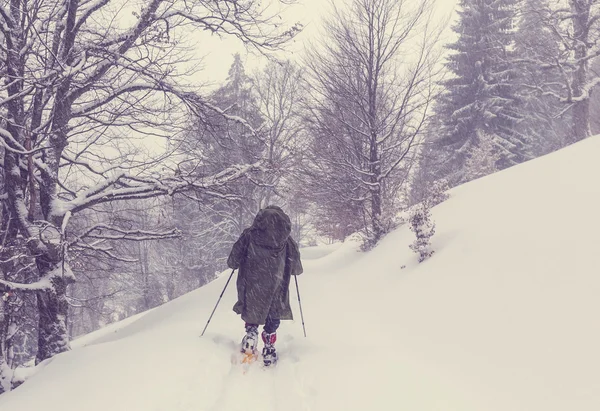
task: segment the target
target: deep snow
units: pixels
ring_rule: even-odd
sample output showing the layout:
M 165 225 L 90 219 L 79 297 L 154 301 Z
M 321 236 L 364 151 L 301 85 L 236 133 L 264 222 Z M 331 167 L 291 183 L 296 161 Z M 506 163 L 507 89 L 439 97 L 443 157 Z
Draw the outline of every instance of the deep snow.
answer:
M 433 210 L 436 229 L 433 258 L 420 265 L 408 246 L 414 239 L 407 225 L 390 234 L 371 252 L 359 253 L 355 242 L 304 253 L 305 272 L 299 279 L 308 336 L 304 338 L 295 301 L 296 322 L 283 322 L 278 343 L 281 359 L 276 369 L 251 368 L 246 375 L 229 360 L 244 332 L 241 320 L 231 311 L 236 291 L 232 283 L 204 337 L 198 337 L 225 283 L 228 272 L 209 285 L 158 308 L 75 341 L 74 350 L 54 358 L 24 385 L 0 398 L 0 411 L 44 410 L 48 411 L 307 410 L 338 410 L 549 411 L 600 410 L 600 252 L 600 185 L 597 180 L 600 173 L 600 139 L 596 137 L 541 158 L 451 190 L 451 198 Z

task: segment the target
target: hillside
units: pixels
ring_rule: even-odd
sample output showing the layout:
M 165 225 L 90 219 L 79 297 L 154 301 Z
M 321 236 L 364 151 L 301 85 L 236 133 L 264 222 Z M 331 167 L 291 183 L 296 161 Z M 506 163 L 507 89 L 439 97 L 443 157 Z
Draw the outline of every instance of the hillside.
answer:
M 231 310 L 235 297 L 235 287 L 231 284 L 204 338 L 198 337 L 227 279 L 228 271 L 212 283 L 159 308 L 76 341 L 72 351 L 56 357 L 25 384 L 0 399 L 1 411 L 45 410 L 50 411 L 308 410 L 315 411 L 352 410 L 535 411 L 600 410 L 600 329 L 597 318 L 600 311 L 600 183 L 599 138 L 592 138 L 563 150 L 454 189 L 450 199 L 432 210 L 437 233 L 434 239 L 435 256 L 421 265 L 408 247 L 414 235 L 404 226 L 389 235 L 373 251 L 361 254 L 351 240 L 337 248 L 306 251 L 305 272 L 299 279 L 308 337 L 304 339 L 296 301 L 292 302 L 297 321 L 282 324 L 278 344 L 281 359 L 276 369 L 253 368 L 245 375 L 229 360 L 243 334 L 243 323 Z

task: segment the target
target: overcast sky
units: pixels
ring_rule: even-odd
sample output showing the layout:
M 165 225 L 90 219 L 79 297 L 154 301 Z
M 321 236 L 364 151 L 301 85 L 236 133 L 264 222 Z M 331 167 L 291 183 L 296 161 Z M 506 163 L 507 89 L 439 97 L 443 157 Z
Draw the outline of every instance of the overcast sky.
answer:
M 226 79 L 228 70 L 233 60 L 233 54 L 237 52 L 241 54 L 246 67 L 249 71 L 260 66 L 265 60 L 255 53 L 248 53 L 242 44 L 237 39 L 229 38 L 221 40 L 217 37 L 206 34 L 201 38 L 199 54 L 207 56 L 204 60 L 204 69 L 199 75 L 199 81 L 218 84 Z M 284 18 L 291 24 L 299 20 L 305 27 L 302 33 L 295 38 L 292 43 L 288 45 L 287 50 L 282 56 L 292 58 L 301 54 L 305 45 L 319 34 L 322 19 L 330 11 L 329 0 L 299 0 L 298 4 L 286 7 L 283 11 Z M 458 0 L 436 0 L 436 12 L 438 17 L 444 18 L 452 14 Z M 337 0 L 335 4 L 341 4 L 345 0 Z

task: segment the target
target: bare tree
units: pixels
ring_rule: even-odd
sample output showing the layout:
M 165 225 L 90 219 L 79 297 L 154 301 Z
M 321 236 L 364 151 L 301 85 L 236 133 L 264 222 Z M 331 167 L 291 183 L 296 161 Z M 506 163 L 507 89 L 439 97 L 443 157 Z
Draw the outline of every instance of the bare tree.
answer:
M 184 36 L 191 30 L 204 30 L 219 35 L 235 36 L 248 45 L 262 51 L 277 49 L 298 31 L 298 26 L 283 28 L 258 2 L 237 0 L 180 2 L 152 0 L 137 8 L 127 26 L 115 25 L 121 11 L 108 0 L 2 0 L 0 4 L 0 71 L 5 82 L 0 88 L 0 142 L 4 148 L 3 164 L 3 220 L 2 233 L 6 246 L 13 246 L 21 237 L 27 248 L 23 253 L 34 259 L 38 282 L 23 284 L 0 278 L 1 289 L 37 293 L 39 320 L 37 362 L 69 349 L 65 319 L 67 311 L 66 288 L 75 278 L 65 257 L 68 221 L 72 215 L 102 203 L 149 198 L 193 189 L 210 193 L 260 167 L 258 163 L 232 166 L 201 177 L 155 171 L 166 156 L 139 161 L 142 146 L 131 137 L 153 138 L 177 133 L 185 107 L 197 113 L 227 114 L 205 100 L 196 86 L 186 82 L 188 59 Z M 163 233 L 143 233 L 111 227 L 91 227 L 84 237 L 99 230 L 109 237 L 161 237 Z M 0 371 L 6 353 L 0 353 Z M 246 126 L 244 119 L 236 117 L 237 122 Z
M 312 153 L 307 173 L 308 183 L 321 205 L 317 210 L 336 210 L 351 214 L 350 221 L 330 221 L 333 225 L 355 227 L 357 223 L 362 231 L 367 233 L 370 243 L 376 243 L 390 227 L 391 221 L 400 199 L 399 192 L 411 166 L 415 148 L 428 119 L 429 108 L 435 93 L 436 61 L 438 54 L 436 46 L 440 32 L 432 23 L 432 1 L 426 0 L 417 2 L 384 0 L 354 0 L 347 10 L 336 9 L 325 25 L 326 35 L 321 43 L 313 48 L 306 61 L 311 78 L 307 120 L 312 139 Z
M 255 89 L 258 97 L 258 105 L 261 116 L 264 122 L 261 128 L 264 139 L 266 152 L 264 156 L 270 166 L 268 175 L 264 175 L 263 182 L 264 189 L 260 191 L 259 206 L 263 207 L 275 202 L 284 207 L 296 224 L 295 238 L 301 239 L 300 222 L 304 208 L 295 196 L 296 190 L 294 189 L 295 175 L 301 164 L 305 147 L 302 141 L 304 134 L 304 129 L 301 111 L 305 96 L 306 82 L 303 77 L 304 71 L 289 60 L 282 62 L 272 62 L 254 76 Z

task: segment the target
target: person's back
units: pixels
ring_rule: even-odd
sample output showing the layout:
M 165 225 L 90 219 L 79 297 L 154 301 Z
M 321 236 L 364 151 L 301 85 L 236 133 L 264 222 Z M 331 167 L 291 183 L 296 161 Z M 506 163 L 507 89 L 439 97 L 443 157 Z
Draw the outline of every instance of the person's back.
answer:
M 289 218 L 280 207 L 270 206 L 259 211 L 251 227 L 245 230 L 234 245 L 228 260 L 229 268 L 239 269 L 237 281 L 238 299 L 233 310 L 240 315 L 246 324 L 246 335 L 242 342 L 242 352 L 255 353 L 258 337 L 258 326 L 264 324 L 262 338 L 265 345 L 263 352 L 265 364 L 269 365 L 277 360 L 274 345 L 276 338 L 276 332 L 281 320 L 292 320 L 293 316 L 289 302 L 289 290 L 290 276 L 303 273 L 298 246 L 291 237 L 291 223 Z

